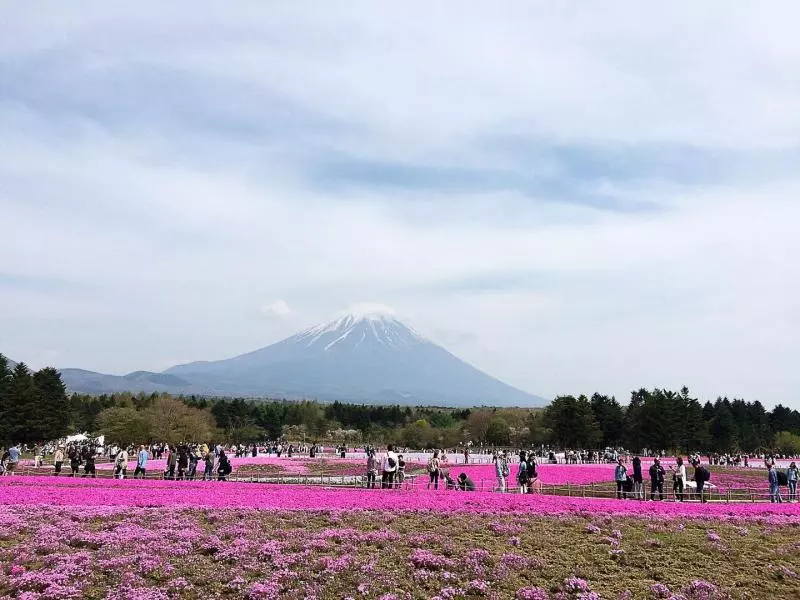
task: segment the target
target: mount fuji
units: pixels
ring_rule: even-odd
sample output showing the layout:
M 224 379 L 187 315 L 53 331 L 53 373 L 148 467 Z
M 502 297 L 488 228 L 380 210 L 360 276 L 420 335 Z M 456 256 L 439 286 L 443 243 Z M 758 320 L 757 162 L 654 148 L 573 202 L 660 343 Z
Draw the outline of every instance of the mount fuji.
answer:
M 113 388 L 125 385 L 133 391 L 168 391 L 206 395 L 352 401 L 383 404 L 387 403 L 456 406 L 496 405 L 505 406 L 540 406 L 546 404 L 545 400 L 510 386 L 478 370 L 427 339 L 389 314 L 364 313 L 347 315 L 325 324 L 309 328 L 291 337 L 261 349 L 229 359 L 210 362 L 195 362 L 170 368 L 160 374 L 138 372 L 139 376 L 114 377 Z M 66 384 L 71 390 L 80 391 L 70 379 L 75 370 L 64 370 Z M 94 377 L 91 392 L 97 392 L 102 383 Z

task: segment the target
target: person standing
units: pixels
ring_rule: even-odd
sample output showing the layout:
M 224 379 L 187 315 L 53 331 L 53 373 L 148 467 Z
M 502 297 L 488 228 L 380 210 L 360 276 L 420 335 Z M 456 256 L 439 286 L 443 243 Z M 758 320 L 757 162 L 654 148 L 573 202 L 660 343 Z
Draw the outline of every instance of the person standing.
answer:
M 187 475 L 187 480 L 194 481 L 196 478 L 197 467 L 199 462 L 199 458 L 198 451 L 196 447 L 189 448 L 189 453 L 188 457 L 189 463 Z
M 427 468 L 429 475 L 429 481 L 427 485 L 427 489 L 430 489 L 431 484 L 434 484 L 434 490 L 438 490 L 439 488 L 440 467 L 439 450 L 435 450 L 431 458 L 428 462 Z
M 633 487 L 634 499 L 639 500 L 643 500 L 645 499 L 643 483 L 643 478 L 641 460 L 640 456 L 635 456 L 632 461 L 633 471 Z
M 650 468 L 649 472 L 651 483 L 650 501 L 654 501 L 656 492 L 659 492 L 659 500 L 663 502 L 663 488 L 665 473 L 664 469 L 660 463 L 660 459 L 656 458 Z
M 496 469 L 496 474 L 498 485 L 498 490 L 502 493 L 506 493 L 506 479 L 509 475 L 509 471 L 508 460 L 505 451 L 501 451 L 497 457 L 495 465 Z
M 710 480 L 710 472 L 697 460 L 694 464 L 695 471 L 694 478 L 697 488 L 697 493 L 700 499 L 701 503 L 706 503 L 707 499 L 704 493 L 705 484 Z
M 375 487 L 378 468 L 378 462 L 376 457 L 374 451 L 370 450 L 368 454 L 366 469 L 367 470 L 366 477 L 366 487 L 369 489 L 374 489 Z
M 227 481 L 227 477 L 229 476 L 232 471 L 232 466 L 227 456 L 224 451 L 221 451 L 219 456 L 218 473 L 218 481 Z
M 177 453 L 174 447 L 167 450 L 166 468 L 165 479 L 175 480 L 175 472 L 177 464 Z
M 185 477 L 188 470 L 189 460 L 188 456 L 189 450 L 188 446 L 185 444 L 181 444 L 178 448 L 177 466 L 178 470 L 178 479 L 182 481 Z
M 141 445 L 139 448 L 139 451 L 137 455 L 137 464 L 134 473 L 134 480 L 140 475 L 143 480 L 146 476 L 146 469 L 148 461 L 149 456 L 145 446 Z
M 405 479 L 405 471 L 406 463 L 402 454 L 399 454 L 398 457 L 397 468 L 395 480 L 396 488 L 400 490 Z
M 115 478 L 121 479 L 125 479 L 127 474 L 128 459 L 129 459 L 127 450 L 123 446 L 120 450 L 116 457 L 115 462 Z
M 778 473 L 773 462 L 767 464 L 770 493 L 770 498 L 772 503 L 782 503 L 782 499 L 780 495 Z
M 81 463 L 81 457 L 78 448 L 73 445 L 68 449 L 68 455 L 70 462 L 71 476 L 74 477 L 78 474 Z
M 683 502 L 684 498 L 684 489 L 686 478 L 686 470 L 681 457 L 677 457 L 676 466 L 670 468 L 672 473 L 673 485 L 673 493 L 677 501 Z
M 800 480 L 800 471 L 794 461 L 792 461 L 787 470 L 787 480 L 789 495 L 788 502 L 797 502 L 797 488 L 798 480 Z
M 81 477 L 87 477 L 96 478 L 96 469 L 95 458 L 93 448 L 90 448 L 85 457 L 84 462 L 84 475 Z
M 64 459 L 64 453 L 63 448 L 59 446 L 56 450 L 54 454 L 54 476 L 60 475 Z
M 213 474 L 215 458 L 215 454 L 212 449 L 208 449 L 204 457 L 204 470 L 203 479 L 204 481 L 213 479 Z
M 393 487 L 394 480 L 397 468 L 398 460 L 397 454 L 394 451 L 394 446 L 390 444 L 387 447 L 387 451 L 382 460 L 382 489 L 389 489 Z
M 627 468 L 624 464 L 622 458 L 618 458 L 618 463 L 615 469 L 615 478 L 617 499 L 627 499 L 627 494 L 625 491 L 625 486 L 627 482 Z
M 521 495 L 527 493 L 528 481 L 528 471 L 525 452 L 520 455 L 519 471 L 518 472 L 517 479 L 519 486 Z
M 6 475 L 13 475 L 15 472 L 19 463 L 21 453 L 19 447 L 16 445 L 12 445 L 8 450 L 8 457 L 6 465 Z

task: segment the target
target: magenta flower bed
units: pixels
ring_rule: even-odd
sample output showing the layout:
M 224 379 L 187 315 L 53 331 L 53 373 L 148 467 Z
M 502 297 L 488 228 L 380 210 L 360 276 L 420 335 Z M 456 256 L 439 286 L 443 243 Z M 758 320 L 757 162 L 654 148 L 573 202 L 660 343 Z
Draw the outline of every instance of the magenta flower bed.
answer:
M 800 504 L 753 504 L 645 503 L 641 502 L 479 492 L 452 492 L 309 488 L 304 486 L 237 483 L 233 482 L 179 482 L 155 480 L 89 480 L 85 479 L 28 477 L 7 477 L 0 480 L 0 505 L 139 506 L 184 506 L 218 508 L 258 508 L 268 510 L 368 510 L 491 512 L 523 512 L 552 515 L 581 514 L 607 514 L 624 516 L 707 517 L 726 519 L 756 519 L 767 518 L 780 522 L 800 522 Z

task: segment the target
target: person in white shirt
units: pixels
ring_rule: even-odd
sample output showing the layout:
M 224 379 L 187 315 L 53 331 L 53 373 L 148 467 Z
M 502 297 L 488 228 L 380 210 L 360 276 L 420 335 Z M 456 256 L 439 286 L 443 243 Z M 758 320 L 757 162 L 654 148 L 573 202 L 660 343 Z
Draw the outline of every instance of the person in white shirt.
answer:
M 397 454 L 394 451 L 394 446 L 390 444 L 387 447 L 387 451 L 382 460 L 382 489 L 389 489 L 393 487 L 395 475 L 397 470 L 398 460 Z

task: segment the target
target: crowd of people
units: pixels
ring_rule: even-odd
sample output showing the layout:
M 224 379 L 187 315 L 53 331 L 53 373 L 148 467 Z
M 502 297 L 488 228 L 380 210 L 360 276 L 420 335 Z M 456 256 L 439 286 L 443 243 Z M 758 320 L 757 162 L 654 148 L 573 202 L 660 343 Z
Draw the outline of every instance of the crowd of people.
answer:
M 13 445 L 3 450 L 0 460 L 0 475 L 12 475 L 18 471 L 22 455 L 32 453 L 35 467 L 41 468 L 46 458 L 52 458 L 53 474 L 96 478 L 98 460 L 110 465 L 114 478 L 125 479 L 132 464 L 134 479 L 146 477 L 151 459 L 165 459 L 164 468 L 157 476 L 172 480 L 226 480 L 232 472 L 230 458 L 263 455 L 280 457 L 301 454 L 314 458 L 322 449 L 316 442 L 310 445 L 286 443 L 278 441 L 261 444 L 234 444 L 229 446 L 200 444 L 155 444 L 123 447 L 99 445 L 96 440 L 87 439 L 68 443 L 52 443 L 30 447 Z M 644 453 L 632 456 L 616 449 L 604 451 L 566 451 L 563 460 L 568 464 L 615 462 L 614 477 L 617 499 L 665 500 L 665 483 L 671 479 L 673 499 L 681 502 L 696 497 L 702 502 L 708 502 L 711 474 L 707 466 L 749 466 L 749 456 L 740 454 L 706 455 L 706 465 L 697 453 L 685 459 L 679 456 L 666 469 L 662 464 L 663 453 Z M 543 488 L 537 468 L 541 460 L 551 464 L 559 461 L 552 449 L 540 448 L 536 450 L 520 450 L 517 455 L 506 450 L 496 450 L 491 455 L 496 477 L 495 491 L 507 493 L 516 482 L 519 494 L 536 493 Z M 383 452 L 372 446 L 364 447 L 367 457 L 365 487 L 400 490 L 407 478 L 405 452 L 390 443 Z M 476 491 L 475 482 L 464 471 L 453 479 L 447 453 L 442 450 L 432 450 L 427 463 L 427 488 Z M 797 502 L 797 485 L 800 480 L 800 471 L 793 460 L 787 469 L 776 468 L 777 455 L 764 455 L 759 457 L 766 465 L 770 502 L 783 502 L 782 486 L 787 487 L 786 502 Z M 333 449 L 337 456 L 345 457 L 348 450 L 344 445 Z M 463 448 L 464 464 L 470 463 L 469 447 Z M 652 463 L 645 469 L 641 462 L 645 457 Z M 687 464 L 694 468 L 690 480 L 687 471 Z M 644 487 L 649 481 L 649 493 Z

